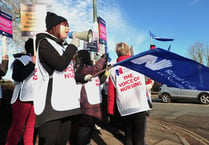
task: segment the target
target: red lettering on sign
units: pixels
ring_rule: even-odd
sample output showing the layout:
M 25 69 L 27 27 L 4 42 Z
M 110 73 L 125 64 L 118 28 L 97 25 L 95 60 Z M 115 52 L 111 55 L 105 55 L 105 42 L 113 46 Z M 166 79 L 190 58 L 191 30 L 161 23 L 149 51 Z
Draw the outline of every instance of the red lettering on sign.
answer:
M 100 81 L 98 77 L 95 81 L 96 81 L 96 86 L 99 86 L 100 85 Z
M 134 83 L 133 83 L 129 85 L 125 86 L 121 88 L 120 89 L 121 92 L 123 92 L 136 87 L 142 85 L 141 81 L 139 81 Z
M 74 74 L 72 73 L 65 73 L 64 76 L 65 79 L 72 78 L 74 78 Z
M 37 68 L 36 67 L 33 74 L 33 78 L 31 79 L 36 80 L 38 79 L 37 72 Z
M 127 74 L 129 75 L 123 76 L 124 80 L 126 80 L 132 78 L 134 76 L 131 74 Z
M 134 81 L 136 81 L 140 80 L 140 77 L 138 76 L 136 77 L 134 77 Z
M 131 79 L 129 80 L 127 80 L 119 84 L 120 87 L 125 86 L 125 85 L 133 83 L 133 80 Z

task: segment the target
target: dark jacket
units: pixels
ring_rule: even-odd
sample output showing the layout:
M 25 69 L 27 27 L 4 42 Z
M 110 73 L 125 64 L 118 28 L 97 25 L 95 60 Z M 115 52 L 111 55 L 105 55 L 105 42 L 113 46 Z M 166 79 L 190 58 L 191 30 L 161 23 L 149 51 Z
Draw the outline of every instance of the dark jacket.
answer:
M 6 73 L 8 69 L 8 62 L 10 61 L 6 60 L 2 60 L 2 61 L 0 65 L 0 78 L 1 80 L 2 76 L 6 75 Z
M 15 59 L 12 65 L 13 67 L 12 78 L 14 81 L 21 82 L 24 80 L 34 71 L 35 65 L 34 63 L 30 62 L 26 65 L 24 65 L 21 61 L 16 58 L 18 58 L 24 55 L 28 55 L 27 54 L 19 53 L 20 54 L 15 54 L 14 57 Z
M 81 89 L 81 91 L 80 102 L 82 115 L 80 120 L 79 121 L 80 124 L 83 125 L 92 125 L 96 122 L 95 121 L 99 119 L 100 120 L 102 119 L 101 108 L 101 104 L 98 104 L 92 105 L 88 103 L 86 91 L 85 86 L 83 85 Z M 100 58 L 97 63 L 93 66 L 89 65 L 85 65 L 80 68 L 76 71 L 75 75 L 84 74 L 89 74 L 93 75 L 98 72 L 102 70 L 106 64 L 106 59 L 102 58 Z M 80 82 L 78 79 L 77 82 L 79 82 L 83 84 L 85 83 L 84 82 Z

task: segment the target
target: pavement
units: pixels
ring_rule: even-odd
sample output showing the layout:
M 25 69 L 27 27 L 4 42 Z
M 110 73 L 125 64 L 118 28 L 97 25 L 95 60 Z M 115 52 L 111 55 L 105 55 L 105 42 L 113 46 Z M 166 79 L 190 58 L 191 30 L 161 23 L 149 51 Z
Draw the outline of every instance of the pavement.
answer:
M 151 117 L 147 117 L 147 126 L 145 139 L 147 145 L 189 145 L 189 143 L 185 140 L 183 136 L 181 136 L 170 129 L 152 119 Z M 116 123 L 112 125 L 108 123 L 99 125 L 101 129 L 94 129 L 91 141 L 91 145 L 123 145 L 124 143 L 124 133 L 122 129 L 119 128 L 121 127 L 117 125 L 118 121 L 115 121 Z M 11 121 L 11 117 L 7 115 L 9 115 L 11 111 L 11 107 L 9 104 L 8 107 L 2 107 L 5 109 L 0 109 L 0 117 L 1 119 L 0 126 L 4 124 L 5 124 L 2 119 L 3 117 L 6 123 L 7 122 L 9 127 L 9 122 Z M 2 136 L 0 136 L 0 139 L 2 139 Z M 70 143 L 66 144 L 69 145 L 69 144 Z
M 145 140 L 147 145 L 186 145 L 190 144 L 183 138 L 185 137 L 180 136 L 168 128 L 165 127 L 157 122 L 153 120 L 148 117 L 147 122 L 147 127 Z M 104 126 L 100 128 L 102 129 L 95 129 L 91 140 L 91 145 L 123 145 L 124 143 L 124 132 L 116 127 L 116 128 L 108 126 Z
M 183 136 L 181 136 L 175 132 L 170 128 L 166 127 L 158 122 L 152 119 L 151 117 L 147 117 L 147 126 L 145 139 L 146 141 L 146 145 L 189 145 L 189 144 L 185 139 Z M 122 129 L 119 128 L 121 127 L 116 125 L 119 125 L 116 123 L 112 125 L 110 124 L 105 123 L 100 125 L 100 129 L 94 129 L 91 141 L 91 145 L 123 145 L 124 143 L 124 133 Z M 75 139 L 75 135 L 71 138 Z M 0 136 L 0 139 L 2 139 L 2 136 Z M 35 145 L 38 145 L 36 141 Z M 21 143 L 17 145 L 22 145 L 22 143 Z M 68 142 L 67 145 L 70 145 Z
M 147 126 L 145 139 L 146 141 L 146 145 L 189 145 L 189 144 L 182 134 L 181 135 L 170 128 L 165 126 L 166 125 L 162 124 L 155 120 L 150 116 L 148 117 L 147 118 Z M 118 123 L 116 123 L 112 125 L 106 124 L 108 125 L 101 125 L 101 129 L 97 130 L 95 129 L 93 133 L 91 141 L 91 145 L 123 145 L 124 143 L 124 132 L 119 128 L 122 128 L 116 124 Z M 157 94 L 151 97 L 154 98 L 158 98 Z M 116 120 L 112 122 L 120 122 Z

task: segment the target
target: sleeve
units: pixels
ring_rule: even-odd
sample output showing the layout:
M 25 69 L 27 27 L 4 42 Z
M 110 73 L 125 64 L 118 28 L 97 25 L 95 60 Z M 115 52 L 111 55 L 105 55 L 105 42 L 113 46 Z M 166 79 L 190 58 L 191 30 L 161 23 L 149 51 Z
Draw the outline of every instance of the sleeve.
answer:
M 75 72 L 75 78 L 76 82 L 82 83 L 86 83 L 87 81 L 84 80 L 85 75 L 81 73 Z
M 92 68 L 91 71 L 93 72 L 89 72 L 93 75 L 102 70 L 106 65 L 106 59 L 102 58 L 100 58 Z
M 150 77 L 146 82 L 147 89 L 150 90 L 151 90 L 152 87 L 154 83 L 154 79 L 153 81 Z
M 26 79 L 34 70 L 35 64 L 34 64 L 31 62 L 30 62 L 26 65 L 25 65 L 18 60 L 15 60 L 13 64 L 13 68 L 12 77 L 14 81 L 20 82 Z
M 40 42 L 39 54 L 40 58 L 41 59 L 43 60 L 42 64 L 48 72 L 50 72 L 54 70 L 60 71 L 64 71 L 69 64 L 73 58 L 73 57 L 77 50 L 77 47 L 71 44 L 69 44 L 63 54 L 64 55 L 60 55 L 52 45 L 45 39 Z
M 108 92 L 108 114 L 113 115 L 114 113 L 114 109 L 115 105 L 114 107 L 115 103 L 115 88 L 112 81 L 111 77 L 109 77 Z
M 2 63 L 0 65 L 0 78 L 5 75 L 6 75 L 6 73 L 8 69 L 8 62 L 10 61 L 6 60 L 2 60 Z
M 75 76 L 76 82 L 84 83 L 88 82 L 84 80 L 85 75 L 90 74 L 92 75 L 102 70 L 106 64 L 106 60 L 104 58 L 100 58 L 94 66 L 89 66 L 91 65 L 85 66 L 81 66 L 83 67 L 78 69 L 80 70 L 77 69 L 75 73 Z

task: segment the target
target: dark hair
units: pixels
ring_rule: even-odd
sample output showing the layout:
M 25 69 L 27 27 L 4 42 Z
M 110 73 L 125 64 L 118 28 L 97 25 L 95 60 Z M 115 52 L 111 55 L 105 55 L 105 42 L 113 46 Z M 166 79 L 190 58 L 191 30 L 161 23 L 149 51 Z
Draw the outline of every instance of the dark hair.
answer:
M 25 47 L 26 53 L 30 53 L 33 57 L 34 53 L 33 44 L 33 40 L 34 39 L 30 38 L 25 42 Z
M 92 65 L 92 63 L 89 52 L 86 50 L 79 50 L 81 51 L 77 51 L 79 52 L 77 53 L 80 64 L 81 65 Z
M 75 60 L 75 62 L 74 67 L 77 72 L 79 72 L 82 68 L 83 66 L 88 65 L 93 65 L 91 60 L 89 52 L 86 50 L 79 50 L 76 55 Z

